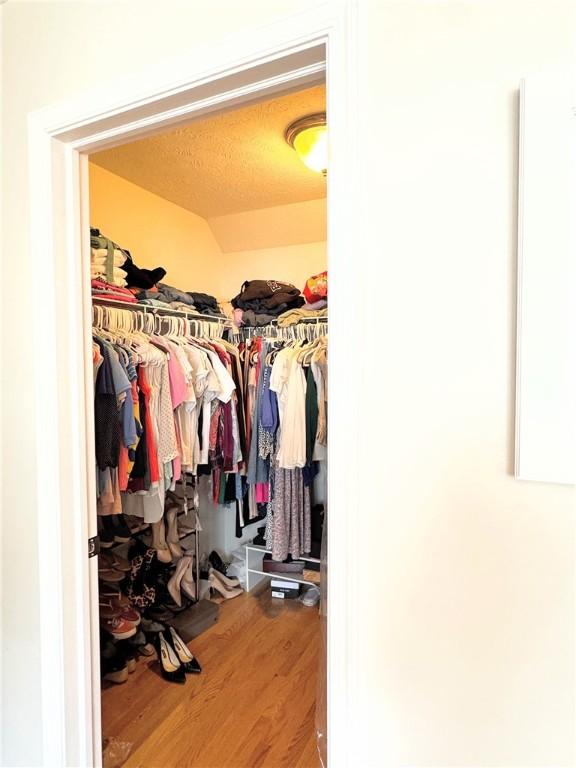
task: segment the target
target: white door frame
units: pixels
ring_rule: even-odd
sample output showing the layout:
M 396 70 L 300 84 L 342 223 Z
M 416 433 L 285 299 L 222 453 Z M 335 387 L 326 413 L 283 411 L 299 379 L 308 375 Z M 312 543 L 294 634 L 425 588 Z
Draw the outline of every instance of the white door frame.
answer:
M 328 619 L 328 747 L 330 768 L 348 765 L 347 726 L 349 719 L 348 681 L 353 674 L 355 636 L 349 620 L 355 582 L 347 567 L 354 544 L 354 475 L 349 470 L 354 444 L 354 398 L 349 389 L 348 351 L 353 343 L 351 326 L 346 313 L 347 296 L 357 283 L 352 255 L 360 240 L 361 212 L 358 208 L 359 188 L 356 133 L 358 78 L 355 0 L 341 0 L 282 20 L 155 66 L 154 69 L 29 115 L 29 169 L 31 185 L 31 244 L 34 281 L 35 353 L 43 366 L 43 377 L 37 382 L 36 413 L 39 420 L 37 445 L 39 558 L 40 568 L 43 764 L 47 766 L 100 766 L 100 691 L 97 623 L 90 620 L 97 600 L 97 558 L 87 558 L 87 539 L 95 533 L 95 493 L 91 367 L 87 154 L 219 110 L 316 82 L 326 67 L 331 159 L 328 180 L 328 247 L 331 276 L 330 396 L 328 497 L 330 502 L 328 591 L 332 596 Z

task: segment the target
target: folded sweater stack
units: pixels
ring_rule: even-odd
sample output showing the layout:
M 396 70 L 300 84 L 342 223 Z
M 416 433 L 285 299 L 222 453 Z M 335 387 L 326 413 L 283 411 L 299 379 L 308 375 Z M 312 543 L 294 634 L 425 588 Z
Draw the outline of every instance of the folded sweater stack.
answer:
M 128 303 L 137 303 L 137 299 L 128 289 L 109 283 L 102 279 L 98 278 L 92 278 L 91 283 L 91 290 L 92 296 Z
M 286 327 L 300 322 L 304 320 L 313 319 L 320 321 L 327 320 L 328 314 L 327 308 L 311 309 L 312 305 L 305 304 L 303 307 L 287 311 L 278 317 L 278 325 L 282 327 Z
M 119 249 L 114 249 L 112 264 L 108 264 L 108 251 L 104 248 L 91 248 L 91 278 L 105 281 L 110 284 L 123 288 L 126 284 L 126 272 L 121 268 L 126 261 L 126 255 Z
M 192 311 L 196 313 L 222 317 L 223 315 L 215 297 L 206 294 L 194 292 L 186 292 L 165 283 L 158 283 L 156 290 L 143 290 L 136 293 L 137 297 L 140 302 L 145 303 L 149 303 L 154 306 L 164 306 L 186 311 Z

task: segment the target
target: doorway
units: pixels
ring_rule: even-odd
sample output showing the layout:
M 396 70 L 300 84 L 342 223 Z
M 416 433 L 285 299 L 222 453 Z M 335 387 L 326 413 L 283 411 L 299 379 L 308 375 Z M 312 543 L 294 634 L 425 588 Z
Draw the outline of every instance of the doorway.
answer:
M 305 114 L 326 112 L 324 83 L 230 110 L 89 156 L 94 370 L 99 540 L 101 552 L 98 558 L 104 764 L 153 765 L 241 766 L 290 764 L 311 768 L 319 764 L 315 723 L 325 753 L 325 657 L 318 618 L 322 528 L 326 505 L 326 429 L 313 445 L 305 469 L 282 470 L 295 493 L 285 507 L 275 485 L 274 457 L 258 458 L 260 502 L 253 495 L 255 466 L 250 445 L 261 453 L 258 399 L 264 396 L 263 380 L 278 378 L 282 355 L 305 344 L 307 362 L 296 363 L 292 373 L 313 390 L 314 423 L 326 422 L 325 395 L 317 396 L 324 383 L 321 360 L 326 360 L 327 309 L 319 294 L 311 305 L 312 292 L 326 289 L 308 279 L 326 270 L 326 178 L 304 166 L 284 138 L 286 127 Z M 139 494 L 150 435 L 140 414 L 141 433 L 131 473 L 124 459 L 109 465 L 101 430 L 109 424 L 107 395 L 102 394 L 108 355 L 115 357 L 144 407 L 144 379 L 154 376 L 149 356 L 160 357 L 169 350 L 170 363 L 164 363 L 173 401 L 179 462 L 164 464 L 170 475 L 160 488 L 146 480 L 146 495 Z M 221 355 L 235 391 L 216 406 L 237 421 L 239 459 L 223 469 L 194 456 L 203 446 L 190 438 L 205 411 L 213 385 L 203 388 L 215 349 Z M 195 655 L 196 674 L 178 676 L 178 657 L 164 667 L 156 660 L 155 645 L 168 641 L 176 630 Z M 140 554 L 150 558 L 149 598 L 139 591 L 138 567 Z M 284 432 L 278 424 L 266 433 L 279 457 Z M 244 299 L 243 284 L 253 278 L 272 278 L 249 283 L 257 299 Z M 289 512 L 291 529 L 285 544 L 283 511 Z M 155 429 L 159 444 L 168 425 L 161 421 Z M 190 377 L 191 393 L 179 392 L 184 377 Z M 107 486 L 121 488 L 113 502 Z M 297 521 L 299 502 L 309 510 Z M 272 389 L 272 406 L 283 398 Z M 226 573 L 217 570 L 217 563 L 226 563 Z M 112 239 L 113 260 L 106 251 Z
M 90 586 L 96 584 L 96 562 L 84 556 L 87 541 L 95 534 L 78 510 L 94 509 L 94 469 L 86 464 L 85 447 L 93 437 L 93 425 L 85 407 L 90 391 L 78 382 L 89 382 L 91 362 L 84 357 L 90 341 L 91 297 L 79 287 L 86 284 L 89 272 L 88 209 L 82 190 L 87 188 L 87 154 L 221 108 L 250 100 L 255 92 L 273 94 L 288 86 L 304 87 L 325 69 L 326 46 L 331 60 L 327 73 L 328 110 L 331 129 L 331 170 L 328 180 L 330 207 L 328 218 L 330 264 L 341 268 L 332 269 L 331 307 L 344 307 L 346 294 L 360 280 L 346 265 L 354 247 L 358 247 L 361 217 L 353 192 L 358 183 L 354 118 L 357 98 L 353 20 L 346 10 L 325 11 L 269 29 L 265 44 L 249 35 L 231 42 L 225 50 L 205 51 L 198 57 L 142 76 L 135 87 L 135 82 L 117 82 L 108 89 L 30 116 L 30 167 L 33 192 L 31 246 L 35 267 L 34 279 L 39 292 L 60 273 L 73 288 L 64 303 L 46 294 L 37 309 L 37 345 L 49 345 L 55 352 L 47 362 L 41 395 L 46 426 L 37 445 L 39 483 L 47 490 L 38 503 L 38 527 L 41 540 L 40 565 L 44 753 L 56 764 L 94 765 L 100 763 L 100 731 L 98 687 L 91 659 L 99 637 L 90 635 L 88 628 Z M 331 470 L 328 482 L 333 520 L 328 543 L 330 559 L 344 563 L 356 537 L 345 510 L 353 506 L 354 484 L 346 479 L 350 455 L 349 437 L 354 433 L 354 415 L 344 383 L 353 339 L 344 313 L 335 312 L 332 330 L 330 400 L 332 407 L 329 434 Z M 331 570 L 328 587 L 339 598 L 331 606 L 328 633 L 328 710 L 331 766 L 346 763 L 347 686 L 355 637 L 345 621 L 354 586 L 344 567 Z M 338 476 L 338 494 L 332 491 Z

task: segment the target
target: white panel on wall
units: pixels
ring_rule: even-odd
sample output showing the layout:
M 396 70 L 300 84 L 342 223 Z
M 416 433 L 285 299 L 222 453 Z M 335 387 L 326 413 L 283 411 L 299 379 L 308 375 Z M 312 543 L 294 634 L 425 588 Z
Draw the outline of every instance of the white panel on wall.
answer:
M 576 483 L 576 201 L 576 119 L 574 115 L 571 79 L 567 73 L 551 72 L 528 77 L 522 83 L 520 94 L 520 151 L 517 376 L 516 409 L 516 477 L 520 479 L 565 483 Z

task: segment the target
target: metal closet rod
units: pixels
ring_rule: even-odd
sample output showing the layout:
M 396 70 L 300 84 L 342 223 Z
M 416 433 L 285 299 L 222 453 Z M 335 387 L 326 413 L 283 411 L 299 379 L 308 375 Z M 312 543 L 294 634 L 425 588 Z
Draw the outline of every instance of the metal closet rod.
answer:
M 142 312 L 146 314 L 184 317 L 202 321 L 218 323 L 224 325 L 231 325 L 231 321 L 227 318 L 223 317 L 219 317 L 181 310 L 159 307 L 137 303 L 125 302 L 104 298 L 97 296 L 92 296 L 92 302 L 99 305 Z
M 328 324 L 328 316 L 319 316 L 317 317 L 304 317 L 300 319 L 295 323 L 288 325 L 284 325 L 282 326 L 278 325 L 278 320 L 273 320 L 266 324 L 266 326 L 254 326 L 246 325 L 240 326 L 240 329 L 245 328 L 262 328 L 271 326 L 281 328 L 288 328 L 299 325 L 304 324 Z
M 257 332 L 261 330 L 275 330 L 284 331 L 304 325 L 319 326 L 328 325 L 328 317 L 315 317 L 313 318 L 301 318 L 298 322 L 287 325 L 279 326 L 277 320 L 273 321 L 262 326 L 257 326 L 243 325 L 237 328 L 236 333 L 241 333 L 244 331 L 253 332 Z

